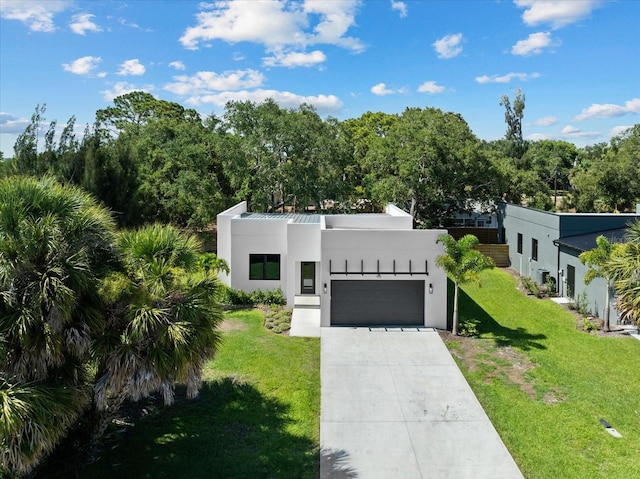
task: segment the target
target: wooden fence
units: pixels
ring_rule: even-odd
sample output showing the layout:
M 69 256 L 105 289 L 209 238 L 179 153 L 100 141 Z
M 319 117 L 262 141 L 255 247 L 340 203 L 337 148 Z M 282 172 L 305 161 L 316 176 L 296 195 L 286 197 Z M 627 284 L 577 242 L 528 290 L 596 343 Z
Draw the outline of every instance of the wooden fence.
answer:
M 509 249 L 508 245 L 504 244 L 480 244 L 473 248 L 477 250 L 485 255 L 490 257 L 495 261 L 496 266 L 501 267 L 506 267 L 510 266 L 509 253 Z

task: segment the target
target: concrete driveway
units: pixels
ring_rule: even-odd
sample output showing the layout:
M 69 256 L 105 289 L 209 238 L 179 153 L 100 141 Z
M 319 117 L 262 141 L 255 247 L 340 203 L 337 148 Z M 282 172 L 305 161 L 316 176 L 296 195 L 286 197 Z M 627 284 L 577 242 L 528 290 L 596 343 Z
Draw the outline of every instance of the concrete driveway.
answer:
M 519 470 L 436 331 L 425 328 L 321 328 L 321 478 L 345 478 L 356 477 L 365 479 L 420 478 L 482 479 L 523 478 Z

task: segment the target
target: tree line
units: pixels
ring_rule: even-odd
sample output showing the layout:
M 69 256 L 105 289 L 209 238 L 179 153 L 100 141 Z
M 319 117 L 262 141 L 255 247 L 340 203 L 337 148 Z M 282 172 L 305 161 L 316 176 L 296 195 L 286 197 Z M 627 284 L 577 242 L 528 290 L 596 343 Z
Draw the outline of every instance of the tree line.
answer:
M 71 117 L 56 140 L 57 123 L 53 121 L 40 139 L 46 107 L 38 105 L 26 130 L 17 138 L 13 158 L 0 162 L 0 175 L 50 175 L 62 182 L 82 187 L 115 213 L 119 226 L 137 226 L 157 221 L 183 226 L 201 227 L 215 220 L 216 214 L 239 200 L 248 200 L 253 211 L 326 210 L 344 212 L 378 209 L 391 200 L 412 213 L 417 227 L 450 226 L 456 213 L 479 205 L 489 210 L 499 199 L 547 210 L 559 208 L 581 212 L 630 211 L 640 198 L 640 123 L 607 142 L 581 148 L 567 142 L 556 140 L 526 141 L 522 132 L 525 98 L 519 90 L 512 102 L 505 94 L 499 103 L 505 108 L 506 137 L 493 141 L 481 141 L 473 133 L 461 115 L 432 108 L 408 108 L 399 114 L 368 112 L 358 118 L 342 121 L 329 117 L 323 120 L 312 106 L 304 104 L 296 108 L 282 108 L 271 99 L 259 104 L 249 101 L 228 102 L 221 116 L 212 115 L 204 119 L 194 110 L 137 91 L 116 98 L 111 106 L 97 111 L 95 123 L 87 127 L 81 139 L 75 136 L 75 118 Z

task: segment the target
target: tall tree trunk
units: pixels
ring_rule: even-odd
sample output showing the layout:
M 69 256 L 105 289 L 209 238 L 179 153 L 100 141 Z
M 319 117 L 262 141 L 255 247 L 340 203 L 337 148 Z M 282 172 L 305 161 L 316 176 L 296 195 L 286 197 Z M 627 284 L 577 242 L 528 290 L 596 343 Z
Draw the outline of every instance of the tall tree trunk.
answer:
M 417 209 L 418 203 L 416 196 L 413 196 L 411 202 L 410 210 L 410 214 L 413 218 L 414 228 L 416 224 Z
M 452 334 L 456 336 L 458 335 L 458 295 L 459 287 L 457 282 L 455 282 L 454 285 L 454 298 L 453 317 Z
M 611 285 L 611 281 L 607 279 L 606 296 L 605 302 L 604 319 L 604 328 L 606 332 L 610 331 L 610 307 Z

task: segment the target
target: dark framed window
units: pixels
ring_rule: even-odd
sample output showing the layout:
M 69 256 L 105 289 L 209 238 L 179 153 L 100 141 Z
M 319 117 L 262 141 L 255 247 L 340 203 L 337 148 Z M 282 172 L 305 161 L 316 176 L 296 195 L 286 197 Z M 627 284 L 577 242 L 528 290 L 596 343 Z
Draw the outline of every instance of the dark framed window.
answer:
M 280 280 L 280 254 L 250 254 L 250 280 Z
M 537 261 L 538 259 L 538 240 L 536 239 L 532 239 L 532 251 L 531 256 L 532 260 Z
M 518 254 L 522 254 L 523 252 L 523 235 L 520 233 L 518 233 L 517 236 L 517 252 Z

